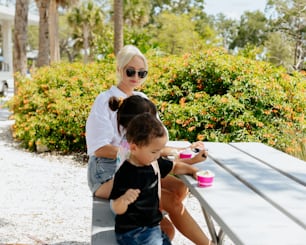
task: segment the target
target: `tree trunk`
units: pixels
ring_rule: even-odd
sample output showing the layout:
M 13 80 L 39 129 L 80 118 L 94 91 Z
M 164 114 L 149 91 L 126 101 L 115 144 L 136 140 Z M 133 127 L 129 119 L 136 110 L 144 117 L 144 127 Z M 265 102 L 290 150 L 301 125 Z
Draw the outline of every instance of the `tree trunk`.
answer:
M 60 60 L 59 42 L 58 27 L 58 16 L 57 5 L 56 0 L 50 0 L 49 13 L 49 26 L 50 50 L 50 62 L 52 63 L 61 61 Z
M 39 49 L 37 61 L 37 66 L 40 67 L 47 65 L 49 65 L 49 39 L 48 18 L 48 14 L 49 0 L 41 0 L 36 2 L 39 10 Z
M 123 0 L 114 0 L 114 51 L 116 55 L 123 46 Z
M 88 25 L 85 24 L 83 27 L 83 40 L 84 38 L 83 42 L 84 54 L 84 59 L 83 57 L 84 61 L 84 64 L 87 64 L 88 63 L 88 59 L 89 43 L 89 29 Z
M 14 74 L 17 72 L 21 73 L 20 74 L 25 76 L 27 71 L 27 61 L 26 52 L 27 36 L 28 14 L 29 0 L 16 0 L 15 12 L 14 35 L 14 39 L 13 62 L 13 70 Z M 15 87 L 14 93 L 17 94 L 18 87 L 17 86 L 17 80 L 15 77 L 14 82 L 14 89 Z
M 303 38 L 302 33 L 299 33 L 299 35 L 297 35 L 295 46 L 294 57 L 294 66 L 293 64 L 294 69 L 299 71 L 303 69 L 303 64 L 305 56 L 305 52 L 303 48 Z

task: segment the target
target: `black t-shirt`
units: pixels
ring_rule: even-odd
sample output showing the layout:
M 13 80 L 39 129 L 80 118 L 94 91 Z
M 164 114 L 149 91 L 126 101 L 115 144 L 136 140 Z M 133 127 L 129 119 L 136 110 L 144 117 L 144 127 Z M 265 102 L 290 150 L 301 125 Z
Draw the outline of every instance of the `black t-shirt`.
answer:
M 141 193 L 135 202 L 129 205 L 127 210 L 124 214 L 116 215 L 115 221 L 115 231 L 119 233 L 123 233 L 139 227 L 147 226 L 152 227 L 158 225 L 162 218 L 162 215 L 159 209 L 158 182 L 158 176 L 151 165 L 150 166 L 136 167 L 126 160 L 120 167 L 115 174 L 113 188 L 110 195 L 110 199 L 116 199 L 124 194 L 126 190 L 131 188 L 136 189 L 140 189 Z M 158 163 L 160 170 L 161 178 L 165 177 L 172 169 L 174 163 L 164 158 L 159 158 Z

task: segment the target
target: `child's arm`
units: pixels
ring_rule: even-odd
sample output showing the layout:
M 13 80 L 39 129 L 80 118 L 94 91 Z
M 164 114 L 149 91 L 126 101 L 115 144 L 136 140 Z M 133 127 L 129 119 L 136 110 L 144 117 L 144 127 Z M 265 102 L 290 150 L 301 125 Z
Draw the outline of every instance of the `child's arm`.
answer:
M 189 164 L 185 163 L 178 159 L 173 162 L 173 166 L 172 170 L 173 174 L 189 174 L 196 178 L 196 173 L 198 170 L 197 168 Z
M 140 191 L 139 189 L 128 189 L 123 195 L 116 199 L 111 203 L 113 211 L 117 214 L 122 214 L 126 212 L 128 208 L 128 205 L 134 202 L 138 198 Z

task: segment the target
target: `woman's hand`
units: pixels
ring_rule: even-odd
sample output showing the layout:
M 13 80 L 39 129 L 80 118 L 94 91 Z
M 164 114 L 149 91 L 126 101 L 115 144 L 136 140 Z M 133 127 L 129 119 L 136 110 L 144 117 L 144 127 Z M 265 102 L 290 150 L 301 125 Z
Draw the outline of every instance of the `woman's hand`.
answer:
M 192 164 L 204 161 L 207 159 L 208 154 L 206 150 L 207 149 L 202 149 L 204 150 L 200 150 L 195 156 L 190 159 Z
M 199 152 L 191 158 L 179 159 L 182 161 L 188 164 L 193 164 L 205 161 L 207 158 L 208 154 L 206 149 L 201 149 L 203 150 L 199 150 Z
M 190 147 L 193 151 L 194 150 L 198 149 L 200 151 L 205 149 L 204 143 L 201 141 L 195 141 L 197 142 L 193 142 Z

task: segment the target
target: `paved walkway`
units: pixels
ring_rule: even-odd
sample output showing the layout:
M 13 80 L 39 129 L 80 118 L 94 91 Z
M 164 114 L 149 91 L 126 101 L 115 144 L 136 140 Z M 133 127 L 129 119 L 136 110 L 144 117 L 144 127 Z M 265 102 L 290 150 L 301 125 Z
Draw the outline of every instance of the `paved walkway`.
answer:
M 4 105 L 4 103 L 8 100 L 2 97 L 0 97 L 0 121 L 4 121 L 8 120 L 9 117 L 11 113 L 9 111 Z

